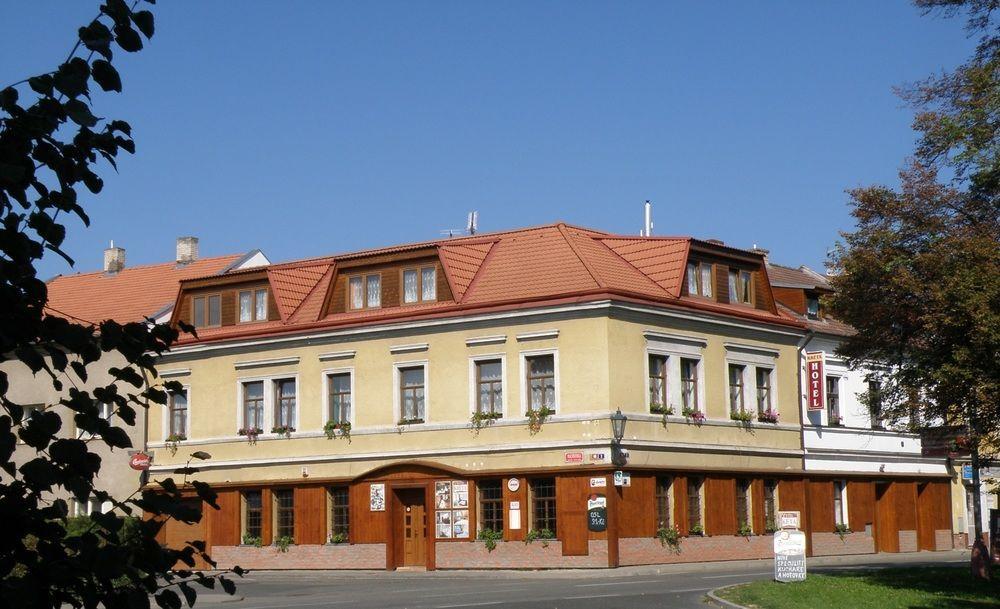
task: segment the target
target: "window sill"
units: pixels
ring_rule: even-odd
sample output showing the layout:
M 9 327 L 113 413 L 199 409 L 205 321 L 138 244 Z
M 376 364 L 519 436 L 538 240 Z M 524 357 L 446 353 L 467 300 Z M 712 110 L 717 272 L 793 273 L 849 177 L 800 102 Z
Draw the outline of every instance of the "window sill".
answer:
M 419 419 L 402 419 L 397 422 L 397 426 L 403 426 L 424 424 L 425 420 L 421 418 Z

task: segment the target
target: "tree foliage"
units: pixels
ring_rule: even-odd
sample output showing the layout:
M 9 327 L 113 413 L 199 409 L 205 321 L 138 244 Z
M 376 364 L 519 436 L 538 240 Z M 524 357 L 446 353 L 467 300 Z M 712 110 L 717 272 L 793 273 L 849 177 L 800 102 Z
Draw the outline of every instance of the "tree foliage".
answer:
M 1000 31 L 994 18 L 997 0 L 916 0 L 917 6 L 928 12 L 943 12 L 946 16 L 967 15 L 969 34 L 980 37 L 973 57 L 954 71 L 904 87 L 899 93 L 915 107 L 916 150 L 902 172 L 900 189 L 878 185 L 849 191 L 858 229 L 845 235 L 831 258 L 837 273 L 832 282 L 837 292 L 828 302 L 831 313 L 859 330 L 840 350 L 853 365 L 877 363 L 872 374 L 882 382 L 878 394 L 865 396 L 869 403 L 879 402 L 888 418 L 897 420 L 918 412 L 925 422 L 939 420 L 964 427 L 977 447 L 995 450 L 1000 446 L 1000 197 Z
M 184 468 L 185 480 L 177 484 L 171 478 L 122 500 L 93 488 L 102 460 L 87 447 L 94 440 L 121 450 L 131 446 L 127 432 L 99 416 L 98 403 L 112 404 L 118 421 L 134 426 L 138 409 L 166 402 L 168 384 L 156 384 L 155 360 L 178 336 L 174 329 L 149 323 L 91 322 L 71 319 L 47 308 L 46 284 L 36 276 L 36 264 L 47 253 L 72 261 L 62 248 L 66 233 L 65 218 L 74 216 L 89 224 L 84 202 L 102 191 L 101 164 L 115 168 L 118 154 L 136 152 L 129 123 L 95 116 L 90 93 L 95 86 L 107 92 L 121 92 L 123 82 L 113 62 L 115 51 L 138 52 L 154 33 L 153 13 L 123 0 L 104 0 L 96 18 L 78 31 L 78 40 L 67 58 L 54 71 L 28 78 L 0 90 L 0 361 L 16 359 L 31 369 L 40 383 L 49 383 L 64 396 L 58 404 L 26 418 L 22 406 L 8 399 L 10 379 L 0 370 L 0 553 L 0 607 L 149 607 L 151 594 L 161 607 L 181 607 L 181 594 L 190 606 L 196 595 L 191 583 L 233 591 L 231 580 L 218 580 L 190 570 L 169 571 L 177 563 L 192 567 L 198 555 L 207 560 L 204 542 L 192 541 L 182 548 L 163 549 L 154 538 L 168 518 L 190 523 L 200 521 L 201 511 L 180 499 L 192 490 L 212 506 L 216 500 L 208 486 L 185 481 L 196 468 Z M 112 503 L 115 509 L 93 515 L 84 528 L 74 521 L 67 536 L 68 510 L 65 494 L 84 502 L 91 498 Z M 120 364 L 109 369 L 113 382 L 84 391 L 90 371 L 107 356 Z M 84 440 L 59 431 L 72 423 L 94 437 Z M 32 455 L 27 458 L 13 457 L 19 440 Z M 145 520 L 128 517 L 144 512 L 158 517 Z M 73 421 L 64 420 L 60 413 L 72 413 Z

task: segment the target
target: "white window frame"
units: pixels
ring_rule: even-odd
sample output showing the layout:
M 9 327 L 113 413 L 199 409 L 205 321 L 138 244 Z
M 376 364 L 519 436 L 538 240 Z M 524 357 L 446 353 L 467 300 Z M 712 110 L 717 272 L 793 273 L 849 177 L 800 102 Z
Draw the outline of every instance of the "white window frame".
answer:
M 775 367 L 770 365 L 760 364 L 756 364 L 753 368 L 753 390 L 754 394 L 753 411 L 759 413 L 759 396 L 757 380 L 757 372 L 764 369 L 768 370 L 768 387 L 770 394 L 768 408 L 773 412 L 778 413 L 776 406 L 777 402 L 775 392 L 775 384 L 777 376 Z
M 744 412 L 751 412 L 756 418 L 757 410 L 756 367 L 766 367 L 771 369 L 771 410 L 780 415 L 779 387 L 778 362 L 778 353 L 770 354 L 770 349 L 736 345 L 726 345 L 726 355 L 723 368 L 727 416 L 732 412 L 729 397 L 730 393 L 729 370 L 729 364 L 743 366 L 742 378 L 744 391 L 743 399 Z
M 401 370 L 409 368 L 423 367 L 424 371 L 424 410 L 423 417 L 424 425 L 430 421 L 431 400 L 430 402 L 430 373 L 429 360 L 423 359 L 421 360 L 416 360 L 393 362 L 393 407 L 394 417 L 393 424 L 396 425 L 402 419 L 401 388 Z
M 293 426 L 297 432 L 302 431 L 300 425 L 302 405 L 299 373 L 297 371 L 292 373 L 279 373 L 268 375 L 263 375 L 240 377 L 236 379 L 236 397 L 237 426 L 234 432 L 245 427 L 243 407 L 244 390 L 244 383 L 263 381 L 264 399 L 264 405 L 263 420 L 265 424 L 260 435 L 270 437 L 278 437 L 270 431 L 274 426 L 276 380 L 294 380 L 296 385 L 296 402 L 294 422 Z M 189 396 L 189 422 L 190 420 L 190 405 L 191 401 Z
M 849 527 L 848 498 L 848 488 L 847 481 L 842 479 L 834 480 L 834 493 L 837 494 L 839 486 L 839 491 L 843 523 L 844 526 Z M 834 519 L 836 525 L 837 515 L 835 512 Z
M 674 407 L 675 414 L 680 414 L 680 409 L 683 406 L 676 406 L 674 399 L 674 390 L 677 389 L 678 404 L 681 397 L 680 388 L 680 364 L 678 358 L 664 349 L 648 347 L 647 345 L 644 360 L 644 391 L 646 406 L 645 412 L 649 412 L 653 405 L 650 396 L 649 382 L 650 380 L 650 356 L 660 356 L 666 358 L 667 376 L 666 382 L 667 396 L 667 403 L 665 407 Z M 675 380 L 674 368 L 678 369 Z
M 349 374 L 350 378 L 351 404 L 349 422 L 352 428 L 354 428 L 357 409 L 357 399 L 355 387 L 355 375 L 354 366 L 348 367 L 329 368 L 321 371 L 323 392 L 322 400 L 322 412 L 320 418 L 325 424 L 330 421 L 330 376 L 338 374 Z
M 552 409 L 557 415 L 561 409 L 561 391 L 559 357 L 559 353 L 557 348 L 546 348 L 542 349 L 528 350 L 519 352 L 519 365 L 521 393 L 520 400 L 521 400 L 520 411 L 521 416 L 527 416 L 527 411 L 530 405 L 530 388 L 527 382 L 527 359 L 531 357 L 549 355 L 553 356 L 555 399 Z
M 191 424 L 192 420 L 192 394 L 190 384 L 182 384 L 182 390 L 186 393 L 187 399 L 187 410 L 185 423 L 186 435 L 187 439 L 191 440 L 193 436 Z M 161 435 L 164 442 L 170 434 L 170 412 L 169 391 L 168 393 L 168 403 L 164 405 L 162 419 L 162 431 Z M 242 425 L 236 428 L 239 429 Z
M 699 411 L 705 413 L 704 351 L 707 345 L 707 340 L 699 337 L 674 336 L 649 331 L 645 332 L 646 344 L 643 354 L 643 391 L 645 408 L 644 412 L 648 414 L 651 404 L 649 394 L 649 355 L 666 356 L 668 369 L 668 406 L 674 407 L 675 415 L 680 415 L 683 408 L 681 374 L 681 359 L 697 360 L 697 400 Z
M 506 419 L 509 415 L 508 402 L 508 376 L 506 358 L 506 353 L 493 353 L 491 354 L 480 354 L 469 356 L 469 413 L 470 417 L 477 412 L 477 405 L 478 391 L 476 371 L 476 363 L 484 361 L 491 361 L 500 360 L 501 367 L 502 417 Z
M 839 370 L 824 370 L 823 385 L 823 394 L 824 400 L 823 407 L 822 420 L 825 420 L 827 426 L 831 426 L 830 418 L 829 399 L 829 393 L 827 383 L 827 378 L 835 378 L 837 383 L 838 409 L 838 415 L 843 422 L 840 426 L 847 426 L 847 419 L 845 411 L 845 395 L 843 390 L 848 375 Z

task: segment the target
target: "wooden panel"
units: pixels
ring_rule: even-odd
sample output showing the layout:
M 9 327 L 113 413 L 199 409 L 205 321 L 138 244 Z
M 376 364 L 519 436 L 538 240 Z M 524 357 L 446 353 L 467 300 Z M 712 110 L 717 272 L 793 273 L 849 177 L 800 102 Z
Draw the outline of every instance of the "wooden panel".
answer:
M 710 477 L 705 480 L 705 527 L 707 535 L 735 535 L 737 531 L 735 500 L 735 482 L 734 478 Z
M 655 498 L 656 476 L 644 474 L 633 474 L 631 480 L 631 487 L 620 487 L 621 501 L 618 507 L 619 511 L 619 536 L 624 538 L 635 537 L 654 537 L 656 530 L 656 507 Z M 608 495 L 616 488 L 609 484 Z M 676 480 L 675 482 L 675 498 L 676 496 Z M 676 511 L 674 516 L 676 521 Z
M 806 511 L 805 484 L 804 480 L 800 479 L 781 479 L 778 484 L 778 509 L 785 511 L 799 511 L 804 520 L 807 516 Z
M 673 508 L 674 510 L 674 524 L 683 535 L 689 534 L 688 528 L 689 526 L 687 506 L 687 478 L 682 476 L 678 476 L 674 478 L 673 486 L 674 502 Z
M 330 314 L 347 312 L 347 286 L 350 277 L 363 274 L 381 274 L 381 308 L 404 306 L 402 302 L 402 270 L 409 268 L 418 268 L 428 266 L 435 266 L 437 278 L 437 301 L 444 302 L 453 301 L 453 295 L 439 260 L 436 256 L 432 258 L 425 257 L 416 259 L 397 260 L 352 268 L 340 268 L 335 279 L 325 311 Z
M 558 537 L 562 543 L 563 556 L 577 555 L 587 555 L 589 551 L 587 519 L 587 497 L 589 493 L 589 474 L 576 475 L 560 475 L 556 477 L 556 504 Z
M 505 514 L 505 522 L 504 541 L 523 541 L 530 526 L 528 518 L 529 512 L 527 488 L 528 487 L 526 478 L 519 478 L 519 487 L 517 491 L 513 492 L 509 490 L 508 483 L 509 477 L 505 477 L 501 479 L 503 489 L 503 493 Z M 519 529 L 510 529 L 509 525 L 510 511 L 510 505 L 512 501 L 519 502 L 521 526 Z
M 205 516 L 208 520 L 209 526 L 209 540 L 212 545 L 225 546 L 232 546 L 240 543 L 241 515 L 241 499 L 239 491 L 235 489 L 218 490 L 217 503 L 220 509 L 216 510 L 206 506 Z
M 721 303 L 730 303 L 728 285 L 729 281 L 728 276 L 729 270 L 729 266 L 722 264 L 715 264 L 713 267 L 715 278 L 715 288 L 716 300 Z
M 165 524 L 163 530 L 164 543 L 167 547 L 178 550 L 182 549 L 187 545 L 186 541 L 201 540 L 207 540 L 207 526 L 206 519 L 202 518 L 200 522 L 192 524 L 184 523 L 174 519 L 168 520 Z M 209 569 L 207 562 L 196 556 L 194 569 Z M 185 569 L 190 568 L 179 560 L 174 569 Z M 199 501 L 196 499 L 184 501 L 196 506 Z M 203 509 L 212 509 L 203 505 Z M 210 552 L 210 543 L 206 548 Z
M 294 493 L 295 519 L 295 527 L 294 539 L 297 544 L 321 544 L 326 542 L 326 489 L 320 486 L 296 487 Z
M 772 286 L 772 290 L 775 300 L 787 307 L 802 315 L 806 315 L 806 299 L 804 290 L 797 288 L 788 288 Z
M 833 532 L 835 529 L 834 496 L 833 482 L 829 480 L 810 480 L 808 484 L 809 497 L 808 501 L 810 513 L 811 532 Z
M 763 479 L 754 479 L 751 484 L 752 500 L 751 498 L 752 512 L 752 523 L 753 531 L 758 534 L 764 534 L 766 529 L 764 499 L 764 483 Z
M 273 543 L 273 496 L 270 488 L 264 488 L 261 493 L 262 505 L 262 522 L 261 535 L 263 544 L 268 544 Z
M 868 524 L 874 527 L 875 519 L 875 487 L 873 482 L 852 480 L 847 482 L 848 519 L 850 528 L 857 532 L 863 532 Z
M 370 483 L 363 482 L 350 485 L 349 494 L 349 506 L 351 529 L 351 543 L 387 543 L 389 538 L 388 531 L 388 515 L 386 511 L 374 512 L 370 510 Z
M 890 483 L 876 483 L 876 521 L 875 526 L 876 550 L 880 552 L 899 552 L 899 542 L 897 517 L 895 507 L 895 492 L 894 485 Z
M 774 311 L 774 302 L 769 283 L 765 279 L 765 274 L 761 267 L 757 267 L 753 272 L 753 281 L 754 303 L 756 308 L 760 310 Z
M 891 484 L 896 487 L 895 500 L 895 506 L 898 516 L 897 521 L 900 530 L 916 530 L 917 526 L 917 495 L 916 482 L 912 481 L 896 481 Z

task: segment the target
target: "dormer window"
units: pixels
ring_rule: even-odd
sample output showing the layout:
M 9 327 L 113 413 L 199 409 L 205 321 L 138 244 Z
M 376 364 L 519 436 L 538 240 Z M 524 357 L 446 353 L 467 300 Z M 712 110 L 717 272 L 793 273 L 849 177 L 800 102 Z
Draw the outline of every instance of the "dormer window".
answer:
M 242 323 L 257 321 L 265 321 L 267 318 L 267 290 L 265 289 L 239 291 L 238 295 L 239 309 L 239 321 Z
M 713 274 L 711 264 L 704 262 L 689 262 L 687 266 L 687 278 L 688 294 L 692 296 L 700 296 L 708 298 L 713 298 L 712 280 Z
M 221 325 L 221 296 L 216 294 L 205 296 L 199 296 L 192 298 L 192 307 L 193 311 L 192 316 L 193 325 L 197 328 L 204 327 L 216 327 Z
M 403 272 L 403 302 L 407 304 L 423 301 L 432 301 L 436 300 L 436 269 L 433 267 L 426 267 L 418 269 L 405 269 Z
M 729 298 L 731 303 L 747 304 L 749 305 L 753 303 L 752 296 L 752 275 L 750 271 L 742 270 L 730 270 L 729 275 Z
M 806 312 L 809 319 L 814 319 L 814 320 L 819 318 L 819 301 L 818 297 L 808 297 L 807 300 Z
M 377 308 L 381 306 L 381 276 L 377 274 L 353 276 L 349 280 L 349 304 L 351 309 Z

